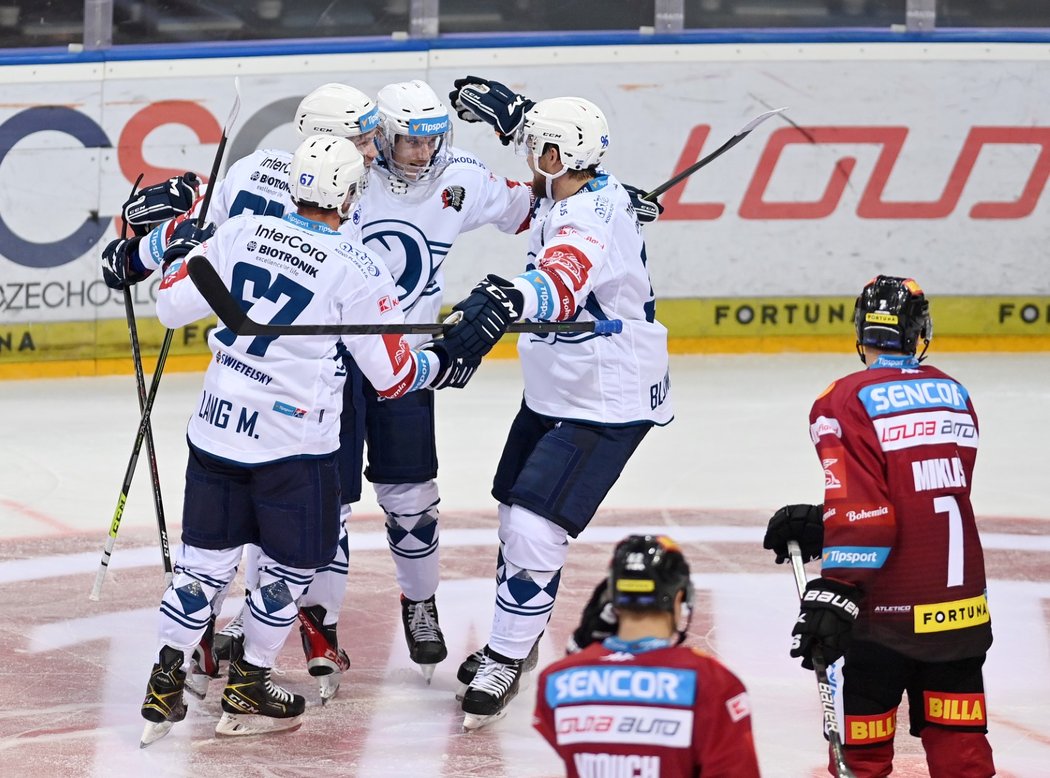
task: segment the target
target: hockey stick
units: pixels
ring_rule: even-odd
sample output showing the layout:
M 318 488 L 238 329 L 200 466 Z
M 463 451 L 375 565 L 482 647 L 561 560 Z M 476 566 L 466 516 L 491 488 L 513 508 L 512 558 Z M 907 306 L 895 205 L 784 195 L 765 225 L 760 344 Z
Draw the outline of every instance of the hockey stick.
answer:
M 825 664 L 822 658 L 813 655 L 812 662 L 817 679 L 824 720 L 824 729 L 829 741 L 838 778 L 854 778 L 854 774 L 847 765 L 845 761 L 841 734 L 839 730 L 833 695 Z M 797 541 L 791 540 L 787 544 L 799 596 L 801 600 L 805 591 L 807 580 L 802 560 L 801 550 Z
M 172 565 L 162 497 L 155 445 L 151 426 L 147 426 L 145 437 L 151 482 L 166 584 L 170 583 L 172 578 Z M 135 315 L 130 288 L 126 285 L 123 291 L 124 304 L 135 373 L 138 401 L 141 414 L 146 400 L 146 391 L 140 346 Z M 144 175 L 140 173 L 132 188 L 131 197 L 133 197 Z M 126 239 L 128 224 L 125 220 L 122 226 L 121 238 Z
M 765 112 L 756 117 L 749 122 L 739 131 L 727 141 L 715 150 L 651 191 L 645 194 L 641 199 L 651 201 L 694 173 L 707 165 L 740 142 L 765 120 L 788 109 L 784 107 Z
M 263 324 L 252 320 L 227 288 L 216 270 L 204 256 L 196 255 L 188 259 L 188 272 L 191 279 L 223 324 L 236 335 L 269 337 L 284 336 L 327 336 L 378 334 L 412 334 L 441 335 L 452 324 L 335 324 L 313 325 L 281 325 Z M 606 320 L 583 322 L 522 322 L 509 325 L 507 332 L 544 333 L 568 333 L 591 332 L 604 335 L 622 332 L 622 320 Z
M 174 333 L 173 329 L 168 329 L 163 340 L 149 390 L 141 407 L 141 418 L 110 527 L 97 574 L 89 599 L 99 601 L 102 586 L 115 544 L 124 509 L 137 464 L 143 441 L 150 428 L 150 416 Z M 218 145 L 202 206 L 197 218 L 197 226 L 202 228 L 230 131 L 239 111 L 240 103 L 239 80 L 235 78 L 235 100 Z

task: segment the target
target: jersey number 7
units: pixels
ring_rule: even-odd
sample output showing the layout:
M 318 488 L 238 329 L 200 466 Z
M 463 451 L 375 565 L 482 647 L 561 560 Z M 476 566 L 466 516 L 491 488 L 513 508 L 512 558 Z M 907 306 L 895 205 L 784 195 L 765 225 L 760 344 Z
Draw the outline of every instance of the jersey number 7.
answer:
M 245 262 L 237 262 L 233 268 L 231 292 L 246 313 L 250 311 L 255 302 L 263 299 L 276 303 L 284 296 L 288 300 L 267 323 L 283 325 L 292 324 L 312 300 L 314 293 L 283 275 L 277 274 L 275 279 L 267 269 Z M 268 347 L 278 336 L 256 336 L 246 350 L 247 354 L 260 357 L 264 356 Z M 215 337 L 225 345 L 232 346 L 237 337 L 230 329 L 223 327 L 215 333 Z M 245 292 L 250 285 L 252 293 L 251 300 Z

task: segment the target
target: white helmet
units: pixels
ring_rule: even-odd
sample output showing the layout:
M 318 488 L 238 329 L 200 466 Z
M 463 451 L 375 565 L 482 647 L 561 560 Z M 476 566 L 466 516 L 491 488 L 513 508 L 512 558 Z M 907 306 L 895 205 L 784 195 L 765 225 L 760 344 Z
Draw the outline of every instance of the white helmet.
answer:
M 362 156 L 351 140 L 319 134 L 307 138 L 294 153 L 289 172 L 290 194 L 295 205 L 307 205 L 325 209 L 337 209 L 341 218 L 346 220 L 367 184 L 366 170 Z
M 452 128 L 448 111 L 429 85 L 419 80 L 389 84 L 382 88 L 377 95 L 380 120 L 377 142 L 382 162 L 392 174 L 407 184 L 412 185 L 428 182 L 439 177 L 451 162 Z M 396 161 L 394 157 L 395 139 L 399 136 L 429 143 L 431 152 L 427 164 L 415 165 Z
M 319 134 L 332 135 L 338 137 L 349 137 L 363 134 L 375 128 L 379 122 L 378 108 L 373 100 L 361 91 L 343 84 L 329 83 L 315 89 L 300 102 L 295 114 L 294 125 L 301 138 Z
M 518 142 L 518 151 L 532 156 L 536 161 L 542 154 L 544 144 L 549 143 L 558 147 L 565 169 L 582 170 L 598 165 L 609 145 L 609 129 L 605 116 L 599 108 L 588 100 L 577 97 L 560 97 L 540 101 L 527 112 Z

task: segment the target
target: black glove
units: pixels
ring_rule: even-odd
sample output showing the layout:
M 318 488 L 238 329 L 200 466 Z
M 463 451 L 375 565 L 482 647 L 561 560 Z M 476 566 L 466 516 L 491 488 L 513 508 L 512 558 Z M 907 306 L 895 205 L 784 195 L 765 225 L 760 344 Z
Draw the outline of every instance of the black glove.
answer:
M 804 563 L 821 557 L 823 548 L 823 505 L 796 504 L 782 507 L 769 520 L 763 542 L 763 548 L 773 550 L 776 555 L 776 563 L 780 564 L 789 558 L 787 543 L 791 540 L 798 541 Z
M 582 613 L 580 622 L 569 638 L 566 648 L 566 654 L 575 654 L 595 642 L 600 642 L 615 634 L 618 629 L 618 617 L 608 595 L 608 581 L 606 577 L 596 586 Z
M 476 122 L 483 121 L 494 127 L 503 144 L 508 145 L 514 138 L 515 133 L 522 125 L 525 115 L 536 103 L 514 92 L 501 83 L 471 76 L 454 81 L 454 90 L 449 93 L 449 99 L 459 118 L 468 122 Z
M 480 365 L 481 360 L 450 354 L 442 339 L 426 344 L 423 348 L 432 352 L 438 357 L 440 364 L 437 376 L 430 385 L 431 389 L 454 388 L 464 388 L 470 380 Z
M 794 639 L 789 656 L 802 658 L 802 667 L 813 670 L 813 656 L 823 659 L 825 665 L 833 662 L 844 654 L 850 643 L 852 626 L 859 612 L 859 592 L 855 586 L 825 578 L 818 578 L 808 582 L 802 599 L 799 616 L 792 632 Z
M 655 222 L 664 211 L 664 207 L 654 198 L 652 201 L 643 199 L 646 192 L 642 189 L 626 184 L 622 184 L 630 197 L 631 204 L 636 214 L 637 219 L 640 224 L 649 224 Z
M 123 239 L 113 240 L 106 246 L 102 254 L 102 274 L 104 282 L 109 288 L 120 291 L 135 284 L 149 276 L 152 271 L 141 270 L 134 268 L 131 258 L 137 250 L 140 239 L 136 237 L 129 240 Z
M 200 179 L 192 172 L 187 172 L 181 175 L 173 177 L 164 182 L 144 188 L 131 197 L 122 207 L 123 218 L 137 236 L 144 236 L 157 224 L 185 213 L 192 207 L 200 186 Z
M 463 316 L 444 334 L 443 343 L 449 354 L 470 361 L 479 360 L 487 354 L 504 333 L 509 325 L 521 317 L 524 304 L 524 295 L 507 280 L 491 274 L 473 288 L 469 295 L 453 307 L 453 312 L 460 312 Z
M 163 262 L 165 267 L 172 262 L 182 258 L 214 234 L 216 227 L 214 223 L 210 223 L 201 228 L 197 228 L 195 220 L 187 219 L 176 226 L 169 239 L 163 255 Z

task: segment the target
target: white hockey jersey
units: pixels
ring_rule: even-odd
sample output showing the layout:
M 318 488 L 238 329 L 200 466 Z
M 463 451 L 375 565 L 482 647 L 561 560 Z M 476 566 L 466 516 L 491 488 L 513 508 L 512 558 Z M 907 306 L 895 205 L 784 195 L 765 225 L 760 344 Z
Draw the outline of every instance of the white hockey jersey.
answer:
M 547 320 L 623 320 L 623 332 L 615 335 L 520 335 L 518 345 L 524 376 L 524 396 L 527 406 L 540 415 L 612 425 L 650 421 L 663 426 L 673 418 L 668 367 L 667 330 L 655 317 L 655 299 L 646 266 L 645 245 L 628 194 L 613 176 L 603 173 L 576 194 L 557 202 L 544 198 L 537 207 L 530 234 L 528 271 L 513 280 L 525 296 L 524 318 Z
M 493 174 L 482 162 L 466 151 L 452 147 L 453 161 L 429 187 L 409 187 L 378 165 L 371 166 L 369 181 L 362 203 L 362 232 L 364 245 L 380 257 L 391 271 L 407 321 L 415 323 L 437 322 L 440 312 L 444 282 L 443 260 L 459 234 L 490 224 L 504 232 L 513 234 L 526 229 L 532 204 L 531 187 Z
M 429 385 L 439 365 L 430 352 L 413 352 L 401 335 L 238 337 L 220 325 L 207 338 L 214 356 L 206 372 L 201 399 L 188 425 L 188 440 L 213 456 L 243 464 L 265 463 L 296 456 L 329 454 L 337 449 L 345 370 L 338 345 L 340 338 L 380 396 L 394 398 Z M 194 253 L 206 255 L 232 293 L 239 298 L 253 320 L 272 324 L 403 323 L 391 276 L 373 255 L 324 225 L 291 213 L 283 217 L 244 215 L 230 219 Z M 166 327 L 177 328 L 211 313 L 211 309 L 187 275 L 185 261 L 175 261 L 166 270 L 157 297 L 157 316 Z
M 297 210 L 292 201 L 288 181 L 289 169 L 293 156 L 291 152 L 275 149 L 260 149 L 232 164 L 223 179 L 216 184 L 205 220 L 219 226 L 232 217 L 246 213 L 279 217 Z M 138 257 L 145 269 L 157 269 L 161 264 L 164 251 L 176 221 L 170 220 L 152 230 L 139 244 Z M 338 232 L 351 241 L 359 241 L 361 213 L 359 204 L 352 217 L 342 224 Z M 186 218 L 196 218 L 204 199 L 200 196 Z

